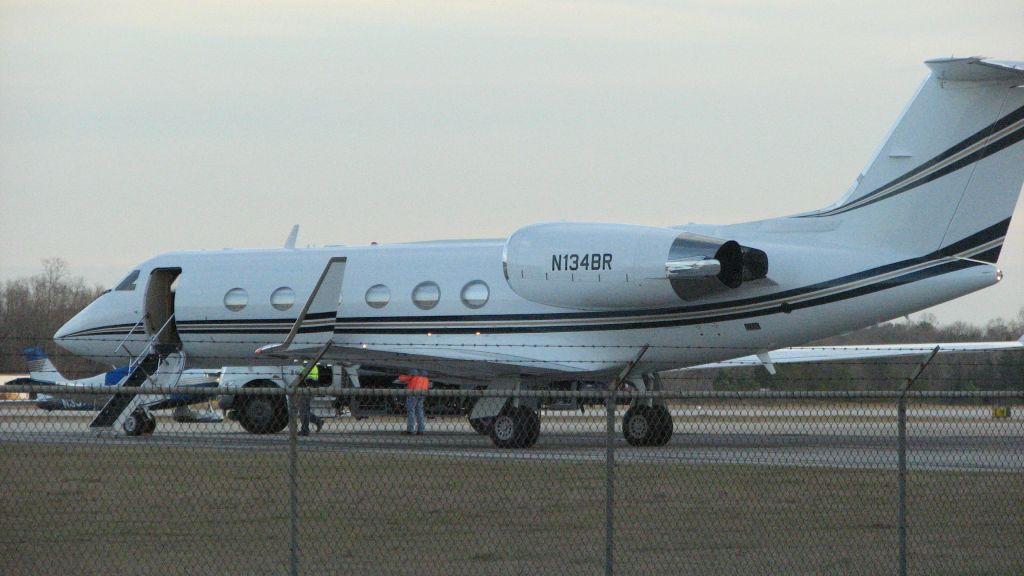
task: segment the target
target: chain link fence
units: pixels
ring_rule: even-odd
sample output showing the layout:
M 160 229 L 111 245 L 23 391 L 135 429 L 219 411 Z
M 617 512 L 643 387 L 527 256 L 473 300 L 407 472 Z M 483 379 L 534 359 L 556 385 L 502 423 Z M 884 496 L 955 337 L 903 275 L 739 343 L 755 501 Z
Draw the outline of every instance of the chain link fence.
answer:
M 209 402 L 156 414 L 155 430 L 139 436 L 89 429 L 95 411 L 43 411 L 33 401 L 0 405 L 0 572 L 4 574 L 335 574 L 596 574 L 703 573 L 760 574 L 1020 574 L 1024 568 L 1024 392 L 611 392 L 602 390 L 516 393 L 505 408 L 539 406 L 539 438 L 531 448 L 498 448 L 492 438 L 499 423 L 470 423 L 466 411 L 481 398 L 510 392 L 427 390 L 425 434 L 406 434 L 405 390 L 323 390 L 208 389 Z M 252 434 L 215 408 L 214 394 L 269 399 L 268 406 L 300 406 L 310 396 L 309 436 L 303 435 L 302 409 L 287 410 L 288 427 L 277 433 Z M 673 422 L 664 446 L 633 446 L 624 439 L 622 425 L 631 404 L 664 408 Z M 195 389 L 150 389 L 124 393 L 179 394 Z M 10 392 L 44 392 L 45 386 L 8 386 Z M 104 400 L 109 389 L 75 391 Z

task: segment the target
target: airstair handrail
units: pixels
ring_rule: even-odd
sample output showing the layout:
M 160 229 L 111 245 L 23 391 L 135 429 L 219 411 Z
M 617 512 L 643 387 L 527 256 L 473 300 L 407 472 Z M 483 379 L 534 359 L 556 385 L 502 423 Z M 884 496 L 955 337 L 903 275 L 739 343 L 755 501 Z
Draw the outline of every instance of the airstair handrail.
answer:
M 157 330 L 147 342 L 142 351 L 129 365 L 128 373 L 131 374 L 149 353 L 154 343 L 161 334 L 174 319 L 174 314 L 171 314 L 159 330 Z
M 115 349 L 115 355 L 119 350 L 124 349 L 129 357 L 131 359 L 131 353 L 125 346 L 125 344 L 137 328 L 145 322 L 146 315 L 143 315 L 135 324 L 131 329 L 128 334 L 124 337 Z

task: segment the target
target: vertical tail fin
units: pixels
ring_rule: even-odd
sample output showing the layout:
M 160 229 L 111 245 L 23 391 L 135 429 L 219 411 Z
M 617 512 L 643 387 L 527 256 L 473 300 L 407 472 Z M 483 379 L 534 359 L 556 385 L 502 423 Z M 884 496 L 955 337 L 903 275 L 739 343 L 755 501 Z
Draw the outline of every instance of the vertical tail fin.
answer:
M 1024 63 L 972 58 L 928 60 L 931 73 L 898 120 L 876 154 L 846 196 L 830 208 L 801 216 L 805 218 L 834 218 L 841 222 L 838 241 L 913 254 L 974 250 L 969 256 L 995 262 L 1024 180 L 1024 74 Z
M 54 383 L 62 383 L 66 381 L 49 359 L 44 349 L 40 347 L 33 347 L 22 350 L 31 379 L 41 382 Z

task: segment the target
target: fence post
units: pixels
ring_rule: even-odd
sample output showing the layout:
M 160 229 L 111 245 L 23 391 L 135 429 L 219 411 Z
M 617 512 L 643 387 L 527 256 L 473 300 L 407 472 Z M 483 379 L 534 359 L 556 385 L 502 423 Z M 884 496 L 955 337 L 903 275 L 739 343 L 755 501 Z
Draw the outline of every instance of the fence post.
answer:
M 625 365 L 617 376 L 609 385 L 606 392 L 606 505 L 605 515 L 606 519 L 605 530 L 606 539 L 605 570 L 606 576 L 612 576 L 614 569 L 614 500 L 615 464 L 614 443 L 616 394 L 622 382 L 627 378 L 649 349 L 650 345 L 646 344 L 639 349 L 635 357 Z
M 297 388 L 292 385 L 288 395 L 288 406 L 289 414 L 288 423 L 289 441 L 288 448 L 289 468 L 288 473 L 289 495 L 289 576 L 298 576 L 298 509 L 297 460 L 297 400 L 296 396 Z
M 906 515 L 906 400 L 905 394 L 901 394 L 897 402 L 898 437 L 898 524 L 899 576 L 907 576 L 907 538 Z
M 614 474 L 615 468 L 614 463 L 615 397 L 615 388 L 611 387 L 606 393 L 606 490 L 605 513 L 606 518 L 605 525 L 606 546 L 605 555 L 605 576 L 612 576 L 614 569 L 614 485 L 615 481 Z
M 298 481 L 297 448 L 298 440 L 297 419 L 298 405 L 296 401 L 299 394 L 299 388 L 313 369 L 332 346 L 332 342 L 327 342 L 319 351 L 311 362 L 308 362 L 287 387 L 289 443 L 288 447 L 289 465 L 288 479 L 289 487 L 289 576 L 298 576 L 299 568 L 298 507 Z
M 898 434 L 898 462 L 897 466 L 898 494 L 898 541 L 899 557 L 898 572 L 899 576 L 907 576 L 907 532 L 906 513 L 907 437 L 906 415 L 907 407 L 906 395 L 910 388 L 938 353 L 941 347 L 936 346 L 924 362 L 920 364 L 913 375 L 907 379 L 900 391 L 897 404 Z

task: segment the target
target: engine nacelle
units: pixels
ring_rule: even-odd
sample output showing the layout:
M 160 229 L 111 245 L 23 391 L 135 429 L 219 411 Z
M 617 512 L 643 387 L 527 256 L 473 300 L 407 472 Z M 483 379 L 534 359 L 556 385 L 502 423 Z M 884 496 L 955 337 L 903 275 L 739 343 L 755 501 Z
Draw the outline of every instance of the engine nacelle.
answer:
M 504 258 L 505 275 L 512 289 L 521 297 L 542 304 L 584 310 L 661 307 L 698 299 L 712 293 L 738 287 L 745 281 L 766 277 L 768 268 L 767 257 L 763 251 L 742 246 L 735 242 L 663 228 L 616 224 L 566 222 L 532 225 L 516 231 L 506 242 Z

